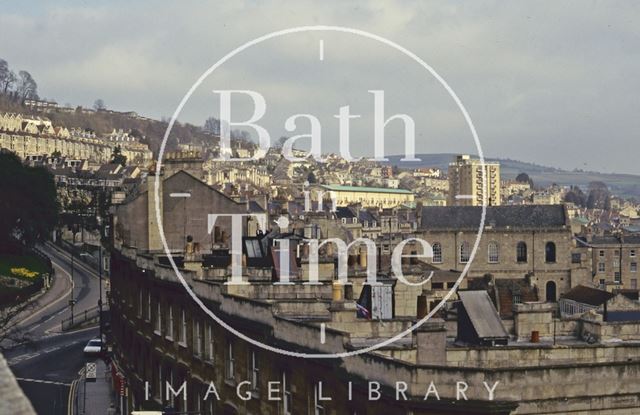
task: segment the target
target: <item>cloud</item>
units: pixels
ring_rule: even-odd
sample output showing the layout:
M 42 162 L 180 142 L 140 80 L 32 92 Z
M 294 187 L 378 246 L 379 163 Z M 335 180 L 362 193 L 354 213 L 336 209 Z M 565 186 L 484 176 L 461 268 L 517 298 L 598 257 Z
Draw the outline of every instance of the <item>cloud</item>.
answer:
M 89 105 L 100 96 L 113 108 L 136 111 L 155 117 L 170 115 L 193 81 L 219 58 L 242 43 L 269 32 L 294 26 L 323 24 L 353 27 L 382 35 L 412 50 L 434 67 L 457 92 L 472 116 L 487 155 L 513 158 L 570 168 L 586 166 L 596 170 L 638 173 L 639 89 L 640 4 L 631 1 L 609 2 L 465 2 L 383 1 L 287 2 L 279 0 L 205 3 L 189 0 L 180 2 L 114 2 L 94 4 L 72 1 L 16 5 L 0 14 L 0 51 L 14 69 L 28 69 L 40 84 L 41 95 L 76 104 Z M 389 111 L 406 110 L 423 125 L 417 136 L 436 139 L 439 148 L 418 144 L 418 150 L 435 152 L 473 150 L 459 143 L 471 141 L 460 116 L 441 89 L 403 57 L 381 46 L 326 34 L 325 71 L 317 69 L 316 33 L 270 42 L 237 58 L 206 85 L 259 85 L 266 96 L 277 98 L 277 107 L 267 122 L 280 135 L 285 116 L 300 107 L 323 115 L 328 138 L 335 139 L 338 130 L 330 121 L 338 106 L 346 102 L 361 111 L 364 117 L 371 114 L 363 90 L 368 85 L 383 85 L 389 93 Z M 197 94 L 183 115 L 187 121 L 200 123 L 216 106 L 209 88 Z M 370 148 L 370 129 L 354 129 L 354 147 Z M 395 138 L 403 131 L 390 125 L 389 134 Z

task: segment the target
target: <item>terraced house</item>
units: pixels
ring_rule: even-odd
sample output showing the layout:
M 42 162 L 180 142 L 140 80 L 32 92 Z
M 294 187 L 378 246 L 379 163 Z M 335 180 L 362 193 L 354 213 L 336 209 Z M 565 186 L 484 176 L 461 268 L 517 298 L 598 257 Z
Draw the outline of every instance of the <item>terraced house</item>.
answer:
M 508 324 L 497 310 L 490 288 L 477 287 L 456 293 L 440 312 L 419 327 L 411 327 L 425 315 L 423 286 L 406 287 L 393 274 L 380 271 L 377 286 L 367 286 L 357 260 L 349 266 L 349 285 L 336 283 L 334 258 L 329 250 L 320 253 L 318 284 L 309 284 L 307 249 L 295 249 L 305 241 L 281 223 L 259 235 L 244 235 L 241 244 L 243 285 L 231 284 L 233 243 L 229 222 L 206 223 L 208 214 L 246 213 L 248 204 L 239 204 L 182 171 L 168 177 L 160 177 L 161 219 L 173 262 L 185 281 L 183 285 L 162 245 L 156 222 L 154 186 L 150 182 L 114 210 L 114 248 L 111 254 L 111 304 L 114 356 L 126 387 L 128 410 L 169 407 L 202 414 L 507 414 L 555 413 L 580 414 L 590 411 L 611 414 L 632 414 L 640 404 L 640 352 L 637 322 L 609 320 L 595 310 L 566 320 L 556 318 L 554 301 L 524 301 L 511 304 L 512 323 Z M 533 271 L 545 282 L 571 277 L 573 245 L 563 226 L 563 211 L 547 207 L 541 212 L 494 210 L 488 218 L 496 221 L 478 258 L 483 273 L 488 267 L 488 242 L 500 238 L 499 262 L 504 258 L 504 276 L 518 269 L 518 275 Z M 422 211 L 421 233 L 429 233 L 443 244 L 442 262 L 457 258 L 459 235 L 472 231 L 457 218 L 458 210 L 437 215 Z M 425 281 L 434 264 L 403 263 L 404 275 L 413 282 Z M 527 265 L 518 264 L 517 242 L 527 242 Z M 281 242 L 287 238 L 294 254 L 281 256 Z M 526 221 L 530 214 L 545 219 L 538 228 Z M 276 284 L 283 276 L 288 261 L 289 284 Z M 555 243 L 555 262 L 546 246 Z M 518 232 L 507 228 L 521 223 Z M 454 276 L 456 271 L 437 270 Z

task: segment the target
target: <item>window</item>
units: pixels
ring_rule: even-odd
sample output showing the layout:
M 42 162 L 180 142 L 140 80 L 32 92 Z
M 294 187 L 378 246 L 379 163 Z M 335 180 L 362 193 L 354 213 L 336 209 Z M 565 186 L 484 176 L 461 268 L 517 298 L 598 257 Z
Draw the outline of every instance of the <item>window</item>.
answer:
M 186 314 L 184 309 L 182 309 L 181 314 L 181 326 L 180 331 L 179 342 L 183 344 L 184 345 L 186 345 L 187 329 L 187 325 Z
M 636 251 L 637 250 L 633 249 L 629 251 L 629 256 L 632 257 L 636 257 Z
M 193 352 L 194 356 L 201 357 L 202 355 L 202 346 L 203 342 L 202 333 L 200 326 L 200 321 L 193 321 L 193 335 L 192 339 L 193 345 Z
M 168 326 L 166 335 L 167 337 L 172 339 L 174 334 L 174 323 L 173 308 L 170 304 L 169 306 L 168 311 Z
M 465 241 L 460 246 L 460 251 L 459 255 L 460 263 L 468 263 L 470 259 L 470 247 L 469 243 Z
M 598 272 L 602 273 L 606 271 L 606 266 L 604 262 L 599 262 L 598 265 Z
M 527 261 L 527 246 L 525 242 L 521 241 L 522 242 L 518 242 L 516 250 L 517 256 L 517 262 L 522 263 L 526 263 Z
M 147 313 L 145 317 L 146 321 L 150 321 L 151 320 L 152 310 L 151 293 L 149 292 L 148 292 L 147 299 Z
M 442 263 L 443 261 L 442 251 L 442 247 L 441 243 L 437 242 L 435 243 L 434 243 L 432 247 L 433 255 L 433 263 Z
M 137 312 L 137 317 L 140 318 L 142 317 L 143 307 L 143 294 L 141 290 L 139 293 Z
M 347 222 L 346 218 L 342 218 L 341 220 L 342 224 L 346 224 Z
M 234 379 L 234 375 L 235 363 L 233 345 L 230 341 L 227 344 L 227 356 L 225 368 L 225 373 L 226 379 L 230 380 Z
M 600 257 L 604 257 L 605 255 L 605 251 L 603 250 L 599 250 L 599 255 Z
M 615 271 L 617 272 L 614 272 L 614 281 L 616 284 L 620 284 L 621 282 L 621 273 L 619 271 Z
M 631 279 L 630 282 L 631 289 L 635 289 L 639 288 L 637 286 L 637 279 L 633 278 L 635 279 Z
M 251 391 L 257 391 L 259 388 L 259 373 L 260 371 L 258 365 L 258 358 L 256 352 L 252 350 L 248 359 L 250 364 L 249 368 L 251 387 Z
M 620 257 L 620 252 L 619 250 L 615 250 L 614 252 L 614 256 L 616 257 Z
M 161 334 L 162 328 L 162 314 L 161 303 L 158 299 L 157 306 L 156 321 L 155 330 L 157 334 Z
M 630 265 L 630 272 L 637 272 L 637 262 L 631 262 Z
M 556 261 L 556 246 L 554 242 L 547 242 L 545 248 L 545 262 L 550 263 L 555 263 Z
M 324 406 L 320 400 L 320 394 L 319 383 L 316 383 L 313 388 L 314 395 L 313 400 L 313 415 L 325 415 L 326 412 Z
M 581 254 L 579 253 L 572 253 L 572 263 L 575 264 L 580 264 L 581 262 Z
M 605 279 L 600 279 L 599 281 L 599 285 L 601 289 L 605 289 L 606 287 L 606 283 Z
M 209 324 L 207 332 L 208 340 L 207 338 L 208 348 L 207 352 L 208 354 L 208 359 L 211 363 L 212 362 L 214 361 L 214 357 L 215 349 L 213 327 L 214 326 L 210 325 Z
M 352 219 L 352 223 L 355 224 L 358 222 L 357 218 L 355 217 L 353 218 Z
M 255 258 L 262 257 L 262 253 L 260 245 L 260 241 L 256 239 L 247 239 L 246 241 L 245 239 L 245 244 L 247 251 L 247 256 L 250 258 Z
M 292 393 L 290 388 L 286 380 L 286 374 L 284 371 L 282 374 L 282 384 L 284 396 L 283 403 L 283 415 L 292 415 Z
M 499 246 L 497 242 L 493 241 L 489 243 L 488 248 L 488 262 L 491 263 L 498 263 L 499 261 Z

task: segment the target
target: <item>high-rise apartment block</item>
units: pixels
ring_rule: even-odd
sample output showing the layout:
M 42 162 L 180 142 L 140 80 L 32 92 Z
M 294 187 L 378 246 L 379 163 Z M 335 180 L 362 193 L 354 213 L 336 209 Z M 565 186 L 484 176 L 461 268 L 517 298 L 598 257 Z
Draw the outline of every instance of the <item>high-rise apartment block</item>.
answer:
M 500 164 L 483 162 L 478 159 L 473 159 L 468 155 L 458 155 L 455 161 L 449 164 L 448 170 L 449 190 L 448 205 L 452 206 L 456 205 L 461 206 L 479 206 L 483 205 L 483 198 L 486 193 L 486 204 L 490 206 L 500 205 Z M 485 173 L 486 183 L 483 184 L 483 168 Z

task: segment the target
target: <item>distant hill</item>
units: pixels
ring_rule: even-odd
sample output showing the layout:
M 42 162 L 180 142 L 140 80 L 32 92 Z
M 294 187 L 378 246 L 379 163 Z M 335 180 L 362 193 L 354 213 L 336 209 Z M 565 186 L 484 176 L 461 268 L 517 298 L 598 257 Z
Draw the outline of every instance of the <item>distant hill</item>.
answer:
M 536 185 L 547 186 L 555 183 L 559 185 L 575 185 L 585 188 L 591 181 L 602 181 L 607 185 L 613 194 L 623 197 L 631 197 L 640 198 L 640 176 L 628 174 L 611 174 L 595 172 L 577 171 L 568 171 L 556 168 L 531 163 L 508 159 L 486 158 L 487 161 L 498 161 L 501 165 L 501 174 L 503 179 L 514 179 L 518 174 L 523 172 L 528 174 Z M 418 162 L 400 162 L 401 156 L 388 156 L 389 164 L 395 165 L 402 169 L 411 169 L 423 167 L 436 167 L 446 171 L 449 163 L 456 158 L 456 154 L 450 153 L 439 153 L 437 154 L 419 154 L 415 156 L 422 160 Z

